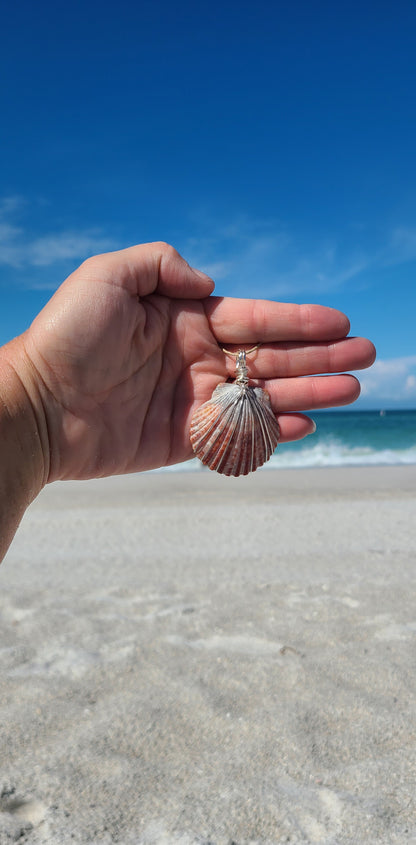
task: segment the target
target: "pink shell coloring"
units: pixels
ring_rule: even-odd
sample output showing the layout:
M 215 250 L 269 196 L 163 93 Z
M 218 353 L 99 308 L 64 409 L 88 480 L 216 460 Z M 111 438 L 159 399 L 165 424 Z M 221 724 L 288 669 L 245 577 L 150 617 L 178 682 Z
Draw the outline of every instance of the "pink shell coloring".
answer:
M 261 388 L 250 386 L 243 371 L 234 383 L 220 383 L 215 389 L 210 400 L 204 403 L 194 414 L 191 422 L 190 437 L 193 449 L 198 458 L 211 469 L 228 476 L 246 475 L 254 471 L 268 461 L 275 449 L 280 436 L 279 427 L 272 410 L 268 393 Z

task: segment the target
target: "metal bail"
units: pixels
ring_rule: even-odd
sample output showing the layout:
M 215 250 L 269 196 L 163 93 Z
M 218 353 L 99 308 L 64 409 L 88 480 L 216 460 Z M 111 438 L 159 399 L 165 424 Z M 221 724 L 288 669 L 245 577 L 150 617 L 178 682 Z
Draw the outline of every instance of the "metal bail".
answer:
M 237 353 L 236 362 L 236 383 L 239 384 L 244 385 L 248 384 L 249 380 L 248 375 L 248 369 L 246 363 L 246 351 L 241 350 Z

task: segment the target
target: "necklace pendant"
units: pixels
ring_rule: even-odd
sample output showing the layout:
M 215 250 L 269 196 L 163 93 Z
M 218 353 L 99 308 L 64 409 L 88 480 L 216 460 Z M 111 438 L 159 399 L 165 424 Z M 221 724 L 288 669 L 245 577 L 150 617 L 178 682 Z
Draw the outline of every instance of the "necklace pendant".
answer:
M 246 475 L 254 471 L 268 461 L 276 448 L 280 435 L 279 427 L 271 406 L 269 394 L 261 388 L 250 386 L 245 351 L 241 350 L 236 354 L 236 378 L 234 383 L 220 383 L 215 389 L 210 399 L 197 409 L 192 418 L 190 432 L 190 438 L 193 450 L 202 463 L 221 474 L 232 476 Z

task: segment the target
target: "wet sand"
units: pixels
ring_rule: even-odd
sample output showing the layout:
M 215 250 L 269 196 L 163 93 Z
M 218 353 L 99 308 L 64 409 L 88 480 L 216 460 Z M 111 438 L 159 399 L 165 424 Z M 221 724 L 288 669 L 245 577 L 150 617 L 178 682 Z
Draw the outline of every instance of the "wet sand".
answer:
M 262 471 L 246 479 L 225 479 L 208 472 L 155 474 L 49 486 L 30 509 L 0 570 L 0 843 L 167 843 L 223 845 L 257 843 L 312 843 L 364 845 L 416 843 L 416 467 Z

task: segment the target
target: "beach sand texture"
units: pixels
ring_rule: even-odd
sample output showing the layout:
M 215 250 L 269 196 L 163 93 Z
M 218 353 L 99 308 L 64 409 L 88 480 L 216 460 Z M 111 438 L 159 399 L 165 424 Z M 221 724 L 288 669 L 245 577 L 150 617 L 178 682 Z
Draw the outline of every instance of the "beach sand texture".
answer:
M 261 471 L 246 479 L 227 479 L 208 472 L 173 472 L 49 486 L 30 508 L 0 571 L 0 843 L 64 843 L 170 843 L 223 845 L 257 843 L 416 844 L 416 518 L 416 467 Z

